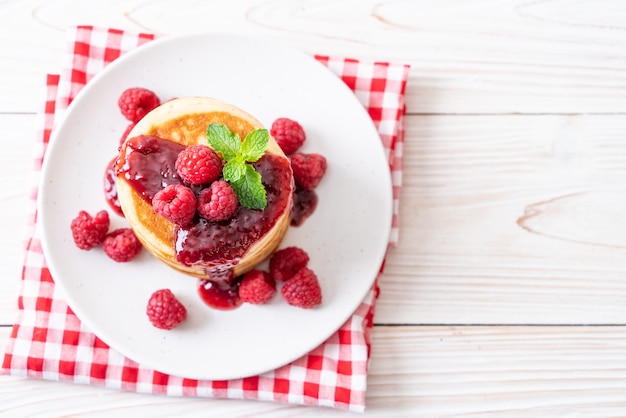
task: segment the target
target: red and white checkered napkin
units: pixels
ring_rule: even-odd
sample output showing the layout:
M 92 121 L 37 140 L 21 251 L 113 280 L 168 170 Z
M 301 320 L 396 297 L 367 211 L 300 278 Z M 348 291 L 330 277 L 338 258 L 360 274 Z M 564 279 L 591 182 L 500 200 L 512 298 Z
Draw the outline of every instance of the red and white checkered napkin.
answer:
M 365 395 L 372 323 L 378 288 L 376 283 L 354 314 L 332 337 L 306 355 L 292 363 L 261 375 L 226 381 L 193 380 L 164 374 L 144 367 L 110 348 L 81 323 L 58 293 L 43 256 L 39 234 L 35 227 L 37 221 L 35 206 L 41 165 L 52 128 L 71 101 L 92 76 L 123 53 L 153 39 L 153 35 L 128 33 L 116 30 L 82 26 L 70 31 L 70 54 L 61 75 L 49 75 L 47 79 L 47 97 L 40 121 L 35 150 L 35 183 L 32 190 L 32 210 L 28 221 L 25 261 L 18 301 L 18 314 L 3 361 L 3 374 L 89 384 L 144 393 L 203 397 L 263 400 L 297 404 L 326 406 L 361 411 L 365 409 Z M 345 81 L 368 110 L 377 127 L 388 156 L 393 181 L 394 199 L 393 229 L 389 245 L 395 245 L 398 234 L 397 209 L 401 183 L 404 101 L 404 93 L 409 66 L 318 56 L 316 58 Z

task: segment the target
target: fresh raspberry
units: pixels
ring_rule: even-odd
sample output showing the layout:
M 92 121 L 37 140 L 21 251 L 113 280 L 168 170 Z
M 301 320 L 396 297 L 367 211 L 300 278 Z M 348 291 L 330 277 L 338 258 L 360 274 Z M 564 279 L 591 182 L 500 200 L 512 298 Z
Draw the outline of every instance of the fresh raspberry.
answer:
M 191 223 L 195 215 L 197 201 L 193 191 L 189 188 L 180 184 L 174 184 L 167 186 L 155 194 L 152 200 L 152 205 L 155 212 L 175 224 L 185 226 Z
M 231 186 L 225 180 L 219 180 L 211 183 L 210 187 L 204 189 L 199 193 L 197 209 L 199 214 L 207 220 L 216 221 L 226 220 L 232 217 L 236 211 L 239 205 L 237 196 Z
M 278 118 L 273 123 L 270 129 L 270 133 L 275 140 L 286 155 L 290 155 L 296 152 L 303 144 L 306 138 L 305 132 L 300 124 L 296 121 L 286 118 Z
M 305 266 L 297 272 L 293 277 L 286 281 L 281 290 L 281 294 L 288 304 L 298 307 L 305 308 L 312 308 L 321 304 L 322 300 L 322 294 L 318 279 L 314 272 Z
M 187 313 L 186 309 L 182 303 L 177 299 L 170 289 L 161 289 L 154 292 L 150 298 L 146 310 L 147 315 L 151 323 L 157 328 L 166 330 L 170 330 L 176 327 L 186 319 Z
M 306 190 L 311 190 L 315 189 L 321 180 L 325 173 L 327 168 L 327 163 L 325 157 L 319 154 L 313 153 L 309 154 L 298 153 L 291 156 L 291 163 L 295 184 Z
M 179 175 L 185 182 L 195 185 L 201 185 L 208 184 L 220 177 L 222 171 L 223 161 L 211 148 L 205 145 L 194 145 L 186 148 L 179 153 L 175 163 L 175 167 Z
M 71 222 L 71 231 L 76 246 L 81 249 L 88 250 L 97 246 L 102 243 L 107 233 L 109 226 L 109 216 L 107 211 L 103 210 L 97 213 L 95 217 L 93 217 L 85 211 L 80 211 L 77 216 Z
M 132 123 L 127 126 L 127 127 L 120 138 L 120 145 L 122 145 L 128 136 L 128 135 L 134 127 L 135 127 L 136 123 Z
M 270 260 L 269 265 L 270 274 L 276 281 L 286 281 L 296 274 L 302 268 L 306 267 L 309 261 L 309 256 L 303 249 L 293 246 L 291 247 L 287 247 L 276 252 Z
M 266 304 L 272 297 L 276 290 L 275 282 L 268 273 L 260 270 L 252 270 L 245 274 L 241 281 L 239 288 L 239 297 L 241 301 L 253 304 Z
M 124 117 L 134 123 L 136 123 L 144 117 L 149 112 L 160 105 L 160 100 L 153 91 L 143 88 L 135 87 L 124 90 L 118 100 L 118 105 Z
M 113 231 L 106 236 L 103 242 L 103 250 L 112 260 L 119 262 L 128 262 L 135 258 L 141 251 L 142 247 L 141 243 L 130 228 L 121 228 Z

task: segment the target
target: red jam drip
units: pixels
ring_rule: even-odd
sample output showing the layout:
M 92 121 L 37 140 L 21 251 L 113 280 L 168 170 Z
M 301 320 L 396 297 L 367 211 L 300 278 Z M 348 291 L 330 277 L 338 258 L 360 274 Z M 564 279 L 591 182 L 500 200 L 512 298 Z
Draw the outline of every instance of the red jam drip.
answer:
M 216 309 L 225 310 L 235 309 L 242 304 L 242 302 L 238 295 L 239 281 L 233 282 L 232 283 L 220 281 L 220 282 L 209 280 L 200 280 L 198 286 L 198 292 L 202 300 L 208 305 Z
M 318 202 L 318 194 L 314 191 L 309 191 L 297 187 L 293 195 L 293 206 L 290 215 L 290 225 L 296 227 L 302 225 L 306 220 L 316 209 Z
M 287 159 L 267 153 L 253 165 L 261 176 L 266 190 L 267 206 L 262 210 L 248 209 L 240 205 L 233 217 L 225 221 L 213 222 L 200 218 L 198 222 L 189 227 L 177 227 L 176 247 L 177 259 L 181 263 L 189 266 L 198 263 L 209 266 L 213 264 L 236 263 L 245 253 L 252 243 L 256 241 L 271 229 L 288 205 L 292 186 L 291 168 Z
M 151 203 L 154 195 L 168 185 L 182 183 L 175 169 L 175 162 L 179 152 L 186 146 L 152 136 L 140 136 L 128 139 L 125 151 L 120 157 L 120 161 L 117 168 L 117 175 L 122 174 L 134 190 L 140 194 L 146 201 Z
M 116 170 L 117 156 L 108 163 L 106 167 L 105 172 L 103 179 L 103 185 L 105 197 L 106 201 L 114 212 L 123 217 L 124 215 L 122 211 L 120 203 L 118 199 L 116 184 Z

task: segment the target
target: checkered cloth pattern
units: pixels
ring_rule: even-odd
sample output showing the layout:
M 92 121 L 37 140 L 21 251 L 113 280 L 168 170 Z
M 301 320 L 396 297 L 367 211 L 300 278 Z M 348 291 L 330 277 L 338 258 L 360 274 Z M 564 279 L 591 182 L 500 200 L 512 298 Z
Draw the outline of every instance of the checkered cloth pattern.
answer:
M 225 381 L 196 380 L 164 374 L 143 366 L 113 350 L 82 324 L 62 298 L 46 265 L 37 228 L 36 200 L 42 163 L 51 132 L 72 100 L 85 84 L 106 65 L 124 53 L 153 39 L 154 35 L 129 33 L 118 30 L 81 26 L 69 31 L 69 52 L 65 66 L 60 75 L 49 75 L 46 82 L 47 94 L 44 108 L 39 117 L 34 156 L 34 182 L 31 195 L 31 208 L 25 238 L 25 259 L 18 301 L 18 315 L 3 359 L 2 374 L 96 385 L 104 387 L 153 394 L 215 398 L 252 399 L 296 404 L 326 406 L 363 412 L 365 406 L 366 381 L 375 303 L 378 295 L 378 279 L 351 318 L 329 339 L 306 355 L 289 364 L 257 376 Z M 390 246 L 395 246 L 398 236 L 398 202 L 401 184 L 404 104 L 404 94 L 409 66 L 323 56 L 315 57 L 344 80 L 368 110 L 378 130 L 388 157 L 393 183 L 394 211 Z

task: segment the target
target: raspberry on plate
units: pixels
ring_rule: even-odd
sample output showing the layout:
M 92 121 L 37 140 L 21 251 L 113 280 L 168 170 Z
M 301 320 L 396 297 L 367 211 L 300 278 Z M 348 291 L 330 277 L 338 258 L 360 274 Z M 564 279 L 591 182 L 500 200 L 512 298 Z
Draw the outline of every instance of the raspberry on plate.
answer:
M 239 297 L 241 301 L 253 304 L 265 304 L 272 298 L 276 290 L 275 282 L 268 273 L 260 270 L 252 270 L 245 274 L 241 281 L 239 288 Z
M 186 319 L 187 313 L 186 309 L 182 303 L 177 299 L 170 289 L 161 289 L 154 292 L 150 298 L 146 310 L 147 315 L 151 323 L 157 328 L 166 330 L 170 330 L 176 327 Z
M 319 154 L 313 153 L 309 154 L 298 153 L 291 156 L 291 163 L 295 184 L 305 190 L 312 190 L 316 188 L 326 172 L 327 164 L 325 157 Z
M 275 140 L 286 155 L 290 155 L 294 153 L 302 146 L 305 141 L 306 137 L 304 130 L 298 122 L 287 118 L 278 118 L 271 124 L 270 133 Z
M 155 93 L 148 89 L 137 87 L 124 90 L 118 100 L 118 105 L 124 117 L 134 123 L 136 123 L 144 117 L 149 112 L 160 105 L 160 100 Z
M 152 205 L 155 212 L 175 224 L 185 226 L 191 223 L 195 215 L 196 211 L 197 200 L 193 191 L 189 188 L 180 184 L 173 184 L 167 186 L 155 194 L 152 200 Z
M 269 261 L 269 268 L 270 274 L 276 281 L 285 281 L 292 277 L 301 269 L 307 266 L 309 260 L 309 256 L 303 249 L 293 246 L 291 247 L 287 247 L 276 252 Z
M 205 145 L 193 145 L 186 148 L 180 152 L 176 160 L 175 165 L 178 174 L 187 184 L 200 185 L 208 184 L 218 179 L 222 172 L 223 162 L 221 158 L 217 155 L 213 149 Z
M 71 222 L 70 226 L 74 242 L 77 247 L 83 250 L 89 250 L 101 244 L 103 241 L 108 231 L 110 222 L 108 212 L 104 210 L 100 211 L 93 217 L 85 211 L 80 211 L 76 217 Z
M 232 217 L 238 208 L 239 204 L 236 194 L 230 185 L 225 180 L 220 180 L 212 182 L 210 187 L 202 190 L 199 194 L 197 199 L 198 203 L 197 207 L 199 215 L 208 220 L 215 221 L 220 221 L 228 219 Z
M 294 276 L 285 282 L 281 290 L 281 293 L 286 302 L 290 305 L 306 309 L 315 307 L 321 304 L 322 300 L 322 294 L 318 279 L 314 272 L 310 268 L 304 267 L 297 272 Z
M 117 262 L 127 262 L 133 260 L 141 251 L 142 245 L 134 233 L 131 228 L 121 228 L 113 231 L 106 236 L 103 242 L 103 250 L 110 258 Z

